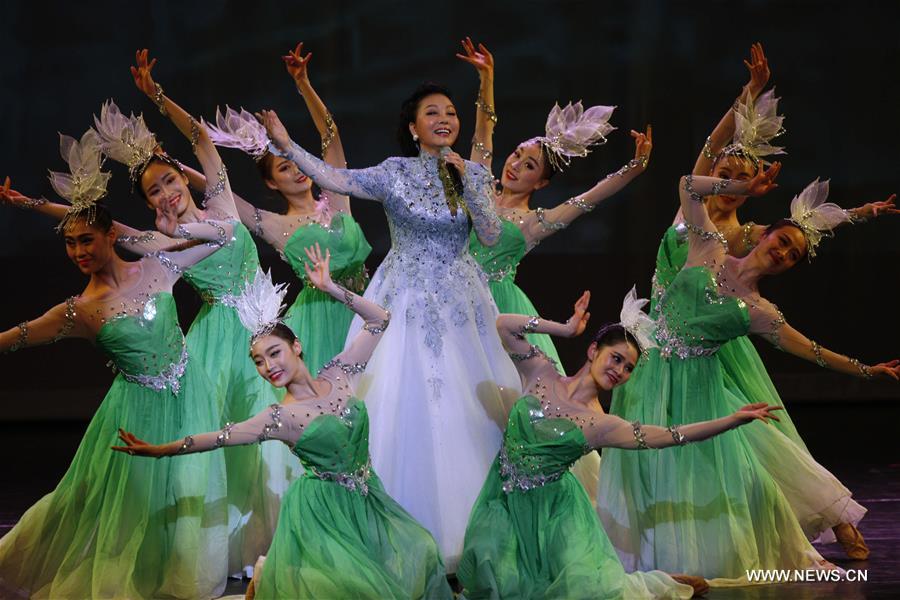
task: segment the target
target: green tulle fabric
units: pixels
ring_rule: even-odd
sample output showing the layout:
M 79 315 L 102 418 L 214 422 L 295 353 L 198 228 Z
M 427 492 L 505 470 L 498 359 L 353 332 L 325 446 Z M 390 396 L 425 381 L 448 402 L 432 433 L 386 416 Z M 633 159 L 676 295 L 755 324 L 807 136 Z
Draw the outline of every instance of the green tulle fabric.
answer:
M 490 291 L 500 313 L 520 314 L 538 316 L 539 312 L 527 296 L 515 283 L 517 268 L 527 251 L 527 245 L 523 234 L 513 222 L 503 219 L 500 237 L 494 246 L 485 246 L 478 239 L 473 230 L 470 236 L 469 244 L 470 252 L 482 268 L 488 279 Z M 557 350 L 550 336 L 543 334 L 527 334 L 528 341 L 538 347 L 552 360 L 560 373 L 564 374 Z
M 306 474 L 295 481 L 283 500 L 278 527 L 266 560 L 256 597 L 261 599 L 308 598 L 420 598 L 451 599 L 452 595 L 436 545 L 431 535 L 387 494 L 369 465 L 368 442 L 368 416 L 363 403 L 352 399 L 341 415 L 323 415 L 311 421 L 293 449 L 306 468 Z
M 178 391 L 157 390 L 127 381 L 121 373 L 117 375 L 86 431 L 71 464 L 56 488 L 31 507 L 9 533 L 0 540 L 0 593 L 1 597 L 66 598 L 207 598 L 221 594 L 226 580 L 228 534 L 224 460 L 220 452 L 158 460 L 142 459 L 111 451 L 121 427 L 152 443 L 168 442 L 198 431 L 207 431 L 218 427 L 218 406 L 210 392 L 211 384 L 198 362 L 190 358 L 178 382 Z M 95 342 L 122 370 L 133 375 L 154 376 L 180 359 L 183 346 L 173 297 L 160 292 L 145 305 L 143 318 L 128 316 L 111 319 L 101 328 Z

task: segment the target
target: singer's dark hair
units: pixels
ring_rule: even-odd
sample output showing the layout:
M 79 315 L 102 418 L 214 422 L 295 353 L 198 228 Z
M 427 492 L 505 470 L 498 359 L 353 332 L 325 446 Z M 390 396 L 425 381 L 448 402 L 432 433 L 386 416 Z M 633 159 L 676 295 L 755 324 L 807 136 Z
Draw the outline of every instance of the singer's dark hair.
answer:
M 409 130 L 409 124 L 415 122 L 420 103 L 426 97 L 433 94 L 441 94 L 453 101 L 452 93 L 445 86 L 432 82 L 424 82 L 418 86 L 408 98 L 404 100 L 401 106 L 397 132 L 397 140 L 400 146 L 402 155 L 409 157 L 417 156 L 419 152 L 418 144 L 413 140 Z

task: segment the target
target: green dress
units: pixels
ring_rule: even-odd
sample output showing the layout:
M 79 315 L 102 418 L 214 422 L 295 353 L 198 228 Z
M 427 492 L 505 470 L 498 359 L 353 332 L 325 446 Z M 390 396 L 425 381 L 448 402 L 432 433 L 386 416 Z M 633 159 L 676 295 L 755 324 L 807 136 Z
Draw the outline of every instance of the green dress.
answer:
M 730 580 L 711 583 L 746 583 L 746 569 L 815 568 L 823 559 L 810 545 L 783 490 L 770 470 L 779 468 L 777 461 L 765 453 L 765 432 L 777 432 L 773 427 L 755 423 L 702 442 L 658 452 L 632 452 L 605 448 L 598 492 L 605 502 L 600 516 L 627 569 L 644 570 L 652 568 Z M 726 416 L 751 401 L 739 389 L 726 386 L 725 370 L 718 352 L 725 343 L 748 334 L 751 322 L 748 306 L 740 299 L 720 295 L 712 272 L 704 266 L 684 268 L 674 278 L 656 307 L 658 348 L 650 348 L 615 401 L 613 412 L 628 420 L 661 425 L 678 425 Z M 792 453 L 781 460 L 800 464 L 805 454 L 783 436 L 769 434 L 775 449 Z
M 186 352 L 173 298 L 168 292 L 151 295 L 140 315 L 119 315 L 102 324 L 94 342 L 109 356 L 119 372 L 92 419 L 67 472 L 54 490 L 38 501 L 0 541 L 0 597 L 67 598 L 208 598 L 220 595 L 226 583 L 226 561 L 221 550 L 227 542 L 224 461 L 220 454 L 195 455 L 174 460 L 139 460 L 108 449 L 117 442 L 118 428 L 134 432 L 149 442 L 160 443 L 179 438 L 192 431 L 205 430 L 218 425 L 218 416 L 209 380 L 198 362 Z
M 470 252 L 479 264 L 487 277 L 491 293 L 500 313 L 505 313 L 537 316 L 539 313 L 525 293 L 516 285 L 515 280 L 518 265 L 528 251 L 526 241 L 520 229 L 513 222 L 501 218 L 502 228 L 500 237 L 494 246 L 485 246 L 478 239 L 474 231 L 470 234 L 469 246 Z M 557 369 L 561 374 L 565 374 L 560 362 L 559 356 L 550 336 L 543 334 L 526 334 L 528 341 L 539 348 L 554 362 Z
M 529 395 L 519 399 L 510 413 L 501 450 L 490 471 L 470 516 L 463 553 L 457 573 L 467 598 L 564 599 L 585 599 L 690 598 L 693 592 L 691 587 L 677 583 L 665 573 L 657 572 L 626 574 L 583 489 L 568 468 L 585 453 L 591 451 L 580 428 L 569 419 L 545 417 L 539 399 Z
M 423 598 L 448 599 L 452 598 L 436 543 L 430 534 L 388 495 L 370 465 L 368 446 L 369 421 L 364 403 L 351 398 L 339 415 L 320 415 L 310 422 L 292 448 L 306 468 L 306 472 L 292 484 L 282 503 L 278 527 L 265 562 L 256 597 L 260 599 L 342 598 L 401 599 Z M 289 405 L 272 407 L 280 413 L 272 419 L 289 426 Z
M 282 252 L 283 257 L 291 266 L 298 278 L 306 282 L 305 265 L 308 261 L 304 250 L 318 243 L 323 253 L 330 251 L 330 270 L 332 279 L 349 290 L 359 294 L 364 292 L 369 279 L 364 262 L 372 250 L 357 222 L 347 213 L 340 212 L 334 215 L 328 227 L 315 223 L 298 227 L 288 240 Z M 311 373 L 317 373 L 326 362 L 342 351 L 354 313 L 341 302 L 310 285 L 305 285 L 285 315 L 284 321 L 300 339 L 303 349 L 303 358 Z
M 867 510 L 852 499 L 852 492 L 813 459 L 786 409 L 778 412 L 779 421 L 772 421 L 771 426 L 785 437 L 774 436 L 769 429 L 754 429 L 749 437 L 760 460 L 782 489 L 808 537 L 814 541 L 827 542 L 835 541 L 831 527 L 844 522 L 858 524 Z M 747 336 L 740 336 L 723 344 L 717 352 L 726 388 L 750 402 L 765 402 L 776 405 L 784 405 L 754 345 Z M 655 319 L 659 312 L 659 301 L 687 260 L 688 249 L 687 230 L 684 225 L 674 225 L 665 232 L 659 248 L 653 282 L 650 313 Z M 627 384 L 614 390 L 611 412 L 630 420 L 639 417 L 630 415 L 624 399 L 628 389 Z
M 214 385 L 206 392 L 220 401 L 221 409 L 216 415 L 219 427 L 228 422 L 242 422 L 279 399 L 276 390 L 259 375 L 249 355 L 250 333 L 242 324 L 232 302 L 247 282 L 253 278 L 259 265 L 256 247 L 247 228 L 233 219 L 233 235 L 226 245 L 184 272 L 183 277 L 198 293 L 205 302 L 190 327 L 186 337 L 189 351 L 204 366 Z M 233 447 L 225 450 L 228 484 L 230 573 L 237 573 L 253 565 L 259 555 L 265 553 L 276 525 L 280 501 L 292 478 L 300 473 L 300 464 L 279 445 Z

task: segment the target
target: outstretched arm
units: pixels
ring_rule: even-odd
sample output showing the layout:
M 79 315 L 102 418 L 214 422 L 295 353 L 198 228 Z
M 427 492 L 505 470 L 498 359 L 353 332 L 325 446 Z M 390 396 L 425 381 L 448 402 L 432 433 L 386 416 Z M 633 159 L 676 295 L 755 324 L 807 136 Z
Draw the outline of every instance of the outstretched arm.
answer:
M 309 176 L 319 187 L 334 192 L 363 199 L 382 201 L 387 195 L 390 184 L 390 178 L 386 169 L 381 165 L 364 169 L 342 169 L 332 167 L 309 153 L 291 140 L 286 130 L 275 112 L 267 109 L 255 114 L 266 128 L 269 137 L 272 142 L 269 147 L 270 152 L 293 161 L 305 175 Z
M 156 231 L 144 231 L 136 229 L 118 221 L 114 221 L 113 224 L 118 235 L 116 242 L 120 247 L 133 253 L 142 255 L 151 252 L 162 250 L 174 249 L 182 243 Z M 50 202 L 43 198 L 30 198 L 11 188 L 10 178 L 8 176 L 0 190 L 0 203 L 5 203 L 18 208 L 34 210 L 58 221 L 62 220 L 68 212 L 69 207 L 63 204 Z
M 564 228 L 579 217 L 591 211 L 603 200 L 617 193 L 646 170 L 652 149 L 652 127 L 648 125 L 646 131 L 641 133 L 632 130 L 630 133 L 635 142 L 635 157 L 617 171 L 608 175 L 587 192 L 566 201 L 549 210 L 537 209 L 534 214 L 526 223 L 523 229 L 523 233 L 529 248 Z
M 304 57 L 302 53 L 303 43 L 301 42 L 287 55 L 282 57 L 285 63 L 287 70 L 294 82 L 297 90 L 303 98 L 315 126 L 321 137 L 321 155 L 324 162 L 329 165 L 338 168 L 346 168 L 347 164 L 340 135 L 334 119 L 323 102 L 314 89 L 309 79 L 307 66 L 312 56 L 311 52 Z M 332 194 L 328 196 L 330 205 L 336 210 L 350 213 L 349 196 L 341 194 Z
M 52 308 L 39 318 L 23 322 L 16 326 L 0 333 L 0 353 L 11 352 L 27 347 L 52 343 L 68 337 L 74 337 L 91 338 L 90 333 L 77 317 L 75 298 L 73 297 Z
M 470 38 L 461 41 L 465 54 L 456 53 L 456 57 L 474 66 L 478 73 L 480 81 L 479 92 L 476 102 L 476 120 L 470 160 L 483 165 L 490 171 L 493 154 L 493 133 L 497 120 L 494 98 L 494 63 L 493 56 L 485 46 L 479 43 L 477 51 Z
M 290 427 L 281 424 L 288 415 L 283 415 L 280 405 L 272 405 L 249 419 L 240 423 L 228 424 L 220 431 L 193 434 L 180 439 L 160 444 L 151 444 L 138 438 L 132 433 L 119 429 L 119 437 L 124 445 L 111 447 L 112 450 L 138 456 L 152 457 L 156 458 L 209 451 L 225 446 L 249 445 L 271 439 L 293 444 L 300 437 L 302 423 L 292 423 Z
M 751 56 L 749 61 L 743 60 L 750 73 L 750 80 L 743 88 L 741 93 L 722 118 L 708 138 L 696 162 L 692 174 L 697 175 L 709 175 L 717 156 L 731 141 L 735 133 L 734 106 L 739 102 L 746 102 L 750 99 L 756 99 L 768 83 L 770 76 L 768 63 L 760 43 L 754 43 L 751 47 Z
M 528 382 L 545 369 L 551 361 L 535 346 L 527 341 L 526 334 L 541 333 L 559 337 L 575 337 L 583 333 L 590 315 L 587 311 L 590 299 L 590 291 L 585 291 L 575 304 L 572 317 L 564 323 L 552 321 L 533 316 L 513 314 L 500 314 L 496 322 L 497 330 L 503 344 L 512 359 L 524 382 Z M 550 368 L 555 372 L 555 367 Z
M 747 404 L 732 415 L 717 419 L 666 428 L 653 425 L 643 425 L 639 422 L 630 423 L 614 415 L 604 415 L 593 420 L 594 425 L 588 427 L 587 436 L 587 443 L 595 448 L 610 447 L 635 450 L 650 449 L 658 449 L 705 440 L 758 419 L 765 423 L 768 419 L 779 420 L 772 412 L 783 408 L 763 403 Z
M 172 238 L 178 238 L 189 242 L 183 249 L 160 251 L 152 253 L 167 270 L 170 276 L 170 282 L 174 283 L 184 271 L 225 245 L 233 235 L 233 222 L 209 220 L 200 222 L 178 224 L 175 208 L 167 203 L 155 209 L 157 213 L 156 224 L 158 229 L 165 234 Z
M 814 362 L 822 367 L 838 372 L 866 379 L 879 378 L 900 381 L 900 360 L 894 360 L 870 366 L 863 364 L 858 360 L 832 351 L 823 347 L 786 323 L 780 314 L 773 316 L 764 312 L 756 316 L 751 310 L 751 331 L 762 336 L 778 348 L 784 351 L 810 362 Z
M 359 374 L 365 367 L 390 322 L 390 312 L 360 295 L 356 294 L 337 284 L 331 278 L 329 265 L 330 259 L 330 250 L 323 255 L 318 244 L 305 250 L 309 261 L 304 266 L 310 284 L 340 301 L 362 318 L 364 322 L 362 330 L 347 344 L 346 349 L 327 363 L 322 369 L 339 368 L 349 375 Z
M 238 216 L 231 194 L 224 165 L 205 128 L 197 120 L 164 94 L 163 89 L 152 77 L 152 69 L 156 63 L 156 59 L 148 60 L 148 49 L 136 51 L 136 66 L 132 66 L 131 70 L 136 86 L 156 104 L 162 114 L 169 117 L 175 126 L 190 140 L 192 148 L 200 163 L 207 181 L 216 181 L 214 185 L 205 187 L 204 204 L 215 208 L 228 217 L 237 218 Z
M 843 222 L 839 226 L 849 223 L 856 223 L 865 222 L 873 218 L 886 215 L 893 215 L 900 214 L 900 210 L 896 206 L 896 194 L 891 194 L 886 200 L 867 203 L 855 208 L 848 209 L 847 212 L 852 220 Z

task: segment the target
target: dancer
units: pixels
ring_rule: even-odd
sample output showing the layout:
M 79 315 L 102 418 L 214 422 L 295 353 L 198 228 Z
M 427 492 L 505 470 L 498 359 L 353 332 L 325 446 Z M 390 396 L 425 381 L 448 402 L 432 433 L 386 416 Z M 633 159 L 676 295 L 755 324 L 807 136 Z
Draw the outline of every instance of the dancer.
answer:
M 635 156 L 622 168 L 606 177 L 589 190 L 550 209 L 530 208 L 531 197 L 535 192 L 548 186 L 553 175 L 569 164 L 572 158 L 586 156 L 592 145 L 605 143 L 607 135 L 615 128 L 608 123 L 615 107 L 596 106 L 584 111 L 580 102 L 561 109 L 556 104 L 547 117 L 545 135 L 531 138 L 520 143 L 505 161 L 500 178 L 501 189 L 494 197 L 495 208 L 502 221 L 501 236 L 497 243 L 489 247 L 482 244 L 473 236 L 470 240 L 470 250 L 487 275 L 492 295 L 501 313 L 538 314 L 533 303 L 515 283 L 517 267 L 526 254 L 543 240 L 565 228 L 579 217 L 591 211 L 603 200 L 615 194 L 646 170 L 652 148 L 652 134 L 649 124 L 645 133 L 630 132 L 635 141 Z M 482 164 L 490 170 L 493 156 L 493 128 L 497 121 L 493 100 L 493 55 L 480 43 L 477 52 L 470 38 L 462 41 L 465 54 L 455 55 L 475 67 L 481 77 L 471 160 Z M 562 373 L 558 354 L 549 335 L 529 334 L 529 339 L 544 351 Z
M 448 90 L 426 83 L 403 103 L 398 138 L 406 156 L 390 158 L 377 166 L 361 170 L 332 169 L 293 143 L 273 111 L 260 115 L 273 142 L 269 150 L 286 155 L 323 189 L 382 202 L 391 228 L 392 248 L 370 282 L 365 298 L 389 308 L 398 318 L 372 358 L 361 394 L 372 417 L 371 444 L 373 461 L 389 493 L 435 536 L 450 572 L 456 569 L 468 514 L 499 445 L 502 432 L 498 421 L 503 413 L 498 385 L 517 390 L 519 379 L 491 324 L 498 314 L 476 264 L 468 252 L 469 223 L 483 242 L 491 245 L 500 234 L 500 222 L 491 208 L 489 175 L 482 166 L 465 161 L 449 148 L 458 135 L 459 122 Z M 363 324 L 356 319 L 350 330 L 351 339 Z
M 291 161 L 267 152 L 269 140 L 264 127 L 249 112 L 227 109 L 224 116 L 217 111 L 215 126 L 207 125 L 212 140 L 216 145 L 238 148 L 254 157 L 266 186 L 284 199 L 288 207 L 284 215 L 260 209 L 236 195 L 235 200 L 242 222 L 256 235 L 273 247 L 292 268 L 299 279 L 303 280 L 306 257 L 302 249 L 317 243 L 330 252 L 333 278 L 355 293 L 363 293 L 369 281 L 364 262 L 372 250 L 357 222 L 353 219 L 348 195 L 322 192 L 317 199 L 313 196 L 311 180 Z M 305 285 L 285 315 L 285 323 L 296 333 L 304 348 L 304 360 L 314 374 L 343 347 L 354 314 L 341 303 L 311 286 Z M 303 55 L 301 42 L 283 60 L 321 136 L 323 161 L 332 166 L 342 168 L 346 166 L 340 135 L 334 120 L 310 83 L 307 66 L 313 54 Z M 195 171 L 185 168 L 193 188 L 204 190 L 207 180 Z
M 637 339 L 649 344 L 649 337 L 639 330 L 653 324 L 640 309 L 646 301 L 637 299 L 633 289 L 623 303 L 622 322 L 602 327 L 588 348 L 586 362 L 572 377 L 561 376 L 540 349 L 525 338 L 526 332 L 535 331 L 566 337 L 581 335 L 588 321 L 589 291 L 576 302 L 573 316 L 564 324 L 522 315 L 503 314 L 497 321 L 497 328 L 522 377 L 524 394 L 511 409 L 502 447 L 470 517 L 463 556 L 458 573 L 467 598 L 688 598 L 709 588 L 701 577 L 669 576 L 661 571 L 626 574 L 594 511 L 568 468 L 583 454 L 599 447 L 615 447 L 633 450 L 668 447 L 703 440 L 755 420 L 777 419 L 770 411 L 781 408 L 760 404 L 744 406 L 725 418 L 665 428 L 629 422 L 603 412 L 598 400 L 599 390 L 609 391 L 627 381 L 642 349 Z
M 107 450 L 119 426 L 143 430 L 150 439 L 168 439 L 218 425 L 218 405 L 211 383 L 184 343 L 170 289 L 184 271 L 222 247 L 233 232 L 230 222 L 178 223 L 173 207 L 162 203 L 157 209 L 157 227 L 168 235 L 203 243 L 178 251 L 158 251 L 135 262 L 125 262 L 114 253 L 117 232 L 108 210 L 95 202 L 104 195 L 108 176 L 100 170 L 100 147 L 95 133 L 89 130 L 79 142 L 63 136 L 61 145 L 72 174 L 50 173 L 54 189 L 73 204 L 60 226 L 70 260 L 90 279 L 83 292 L 66 300 L 39 317 L 0 334 L 0 351 L 11 351 L 68 338 L 81 338 L 91 341 L 110 357 L 117 374 L 87 429 L 70 466 L 57 487 L 28 510 L 13 529 L 0 540 L 0 596 L 9 597 L 82 598 L 206 598 L 220 595 L 225 586 L 227 561 L 221 550 L 227 542 L 224 463 L 221 456 L 192 457 L 180 463 L 156 461 L 136 464 Z M 1 199 L 21 196 L 10 190 L 8 178 Z
M 665 423 L 700 420 L 745 403 L 741 389 L 726 387 L 717 350 L 723 343 L 748 333 L 762 335 L 788 352 L 851 375 L 897 379 L 900 367 L 896 360 L 871 367 L 824 349 L 789 326 L 777 308 L 759 295 L 757 285 L 760 278 L 784 272 L 816 247 L 822 236 L 846 215 L 837 205 L 823 204 L 828 186 L 814 182 L 792 204 L 792 220 L 773 224 L 757 245 L 743 260 L 727 256 L 724 236 L 715 229 L 701 200 L 724 191 L 746 196 L 758 196 L 772 189 L 781 164 L 775 163 L 746 183 L 686 175 L 680 185 L 681 206 L 690 235 L 687 261 L 659 302 L 656 336 L 660 348 L 651 350 L 628 384 L 629 397 L 646 399 L 663 392 L 661 403 L 632 401 L 645 419 Z M 825 563 L 809 543 L 786 496 L 760 457 L 765 445 L 749 430 L 674 452 L 639 456 L 637 460 L 615 449 L 605 453 L 600 492 L 606 501 L 601 518 L 627 570 L 661 569 L 724 578 L 716 584 L 746 584 L 746 569 L 787 568 L 818 568 Z M 769 450 L 774 453 L 792 451 L 785 459 L 802 465 L 805 454 L 784 437 L 770 436 L 769 441 L 785 441 Z M 767 456 L 768 466 L 776 459 Z
M 614 129 L 608 122 L 614 107 L 594 107 L 582 112 L 580 103 L 561 110 L 556 105 L 548 117 L 544 136 L 532 138 L 521 143 L 506 160 L 500 179 L 501 190 L 494 198 L 495 207 L 502 220 L 501 236 L 496 244 L 489 247 L 480 243 L 474 235 L 470 239 L 470 250 L 487 275 L 492 295 L 501 313 L 539 314 L 532 302 L 514 281 L 518 265 L 527 253 L 542 240 L 563 229 L 580 216 L 594 209 L 598 203 L 618 192 L 646 169 L 652 148 L 652 132 L 649 124 L 645 133 L 630 132 L 635 141 L 635 157 L 619 170 L 609 175 L 584 194 L 570 199 L 549 210 L 539 207 L 533 210 L 529 206 L 533 193 L 549 185 L 551 177 L 574 157 L 587 155 L 590 145 L 606 142 L 605 136 Z M 476 67 L 480 78 L 475 133 L 471 159 L 491 169 L 493 142 L 492 137 L 497 118 L 494 108 L 493 57 L 486 47 L 480 43 L 477 52 L 470 38 L 462 42 L 465 53 L 456 56 Z M 596 506 L 600 456 L 594 451 L 579 459 L 572 469 Z M 564 374 L 555 346 L 549 336 L 532 333 L 526 338 L 539 347 L 556 365 L 559 372 Z
M 785 441 L 769 439 L 774 430 L 766 429 L 759 437 L 758 457 L 785 493 L 807 537 L 815 541 L 830 542 L 838 539 L 850 558 L 866 559 L 868 550 L 856 526 L 867 510 L 852 500 L 852 493 L 810 456 L 799 455 L 793 447 L 775 451 Z M 777 114 L 777 99 L 771 91 L 760 95 L 769 78 L 769 66 L 760 44 L 751 47 L 751 61 L 746 63 L 752 75 L 742 94 L 713 131 L 695 165 L 694 174 L 746 180 L 751 179 L 767 156 L 782 153 L 783 149 L 771 144 L 782 131 L 782 117 Z M 780 402 L 778 394 L 754 346 L 745 335 L 724 344 L 717 352 L 727 387 L 737 389 L 747 400 Z M 704 202 L 711 220 L 728 242 L 728 254 L 742 258 L 757 244 L 766 226 L 750 222 L 741 225 L 736 213 L 747 197 L 721 194 L 705 198 Z M 659 300 L 687 259 L 687 230 L 679 211 L 675 224 L 667 230 L 660 245 L 653 281 L 651 314 L 656 315 Z M 647 403 L 648 399 L 628 398 L 628 388 L 624 387 L 614 391 L 611 412 L 627 419 L 643 418 L 644 411 L 635 403 Z M 886 201 L 871 203 L 847 211 L 847 222 L 860 222 L 867 218 L 898 211 L 893 208 L 893 196 Z M 804 453 L 809 454 L 786 409 L 775 427 Z M 800 462 L 788 460 L 795 455 Z
M 329 255 L 317 247 L 307 250 L 306 280 L 359 314 L 365 326 L 350 339 L 346 350 L 331 359 L 314 378 L 301 357 L 302 347 L 292 331 L 278 320 L 285 290 L 260 273 L 242 294 L 237 307 L 245 326 L 251 331 L 251 357 L 260 375 L 274 385 L 287 388 L 285 399 L 244 422 L 226 426 L 221 432 L 195 434 L 158 446 L 141 441 L 128 431 L 119 432 L 124 445 L 112 449 L 141 456 L 158 457 L 209 451 L 225 446 L 253 444 L 268 440 L 281 440 L 304 462 L 306 473 L 294 481 L 283 502 L 278 525 L 255 595 L 261 598 L 452 598 L 434 539 L 385 492 L 369 461 L 367 407 L 355 397 L 358 380 L 390 321 L 388 311 L 333 282 L 329 274 Z

